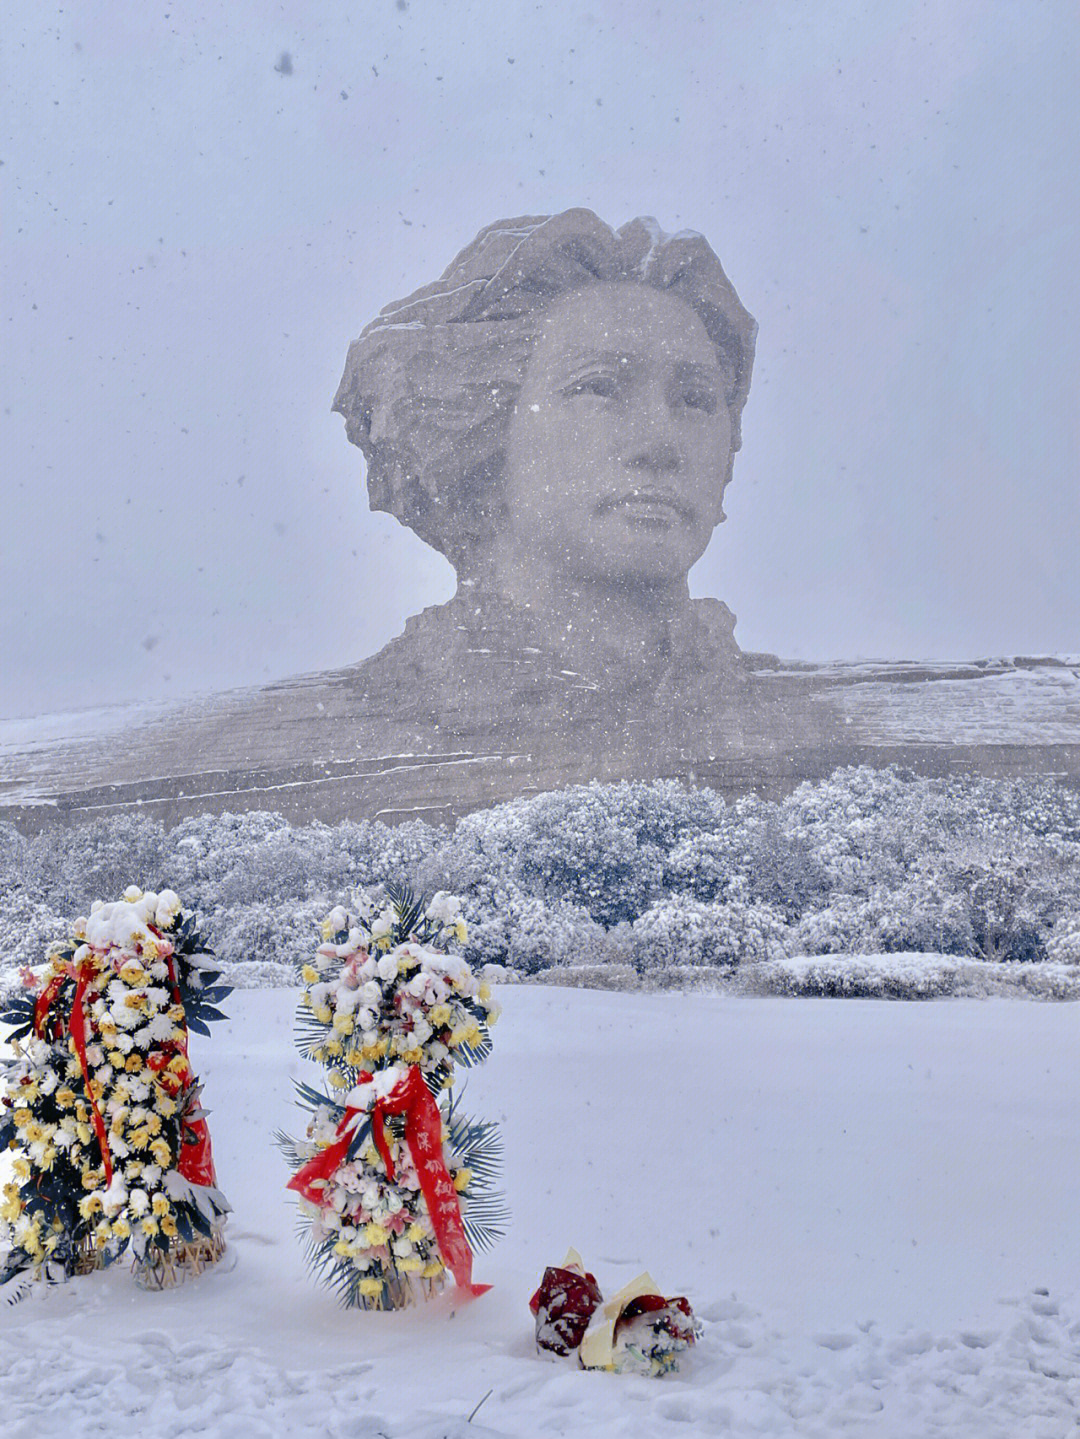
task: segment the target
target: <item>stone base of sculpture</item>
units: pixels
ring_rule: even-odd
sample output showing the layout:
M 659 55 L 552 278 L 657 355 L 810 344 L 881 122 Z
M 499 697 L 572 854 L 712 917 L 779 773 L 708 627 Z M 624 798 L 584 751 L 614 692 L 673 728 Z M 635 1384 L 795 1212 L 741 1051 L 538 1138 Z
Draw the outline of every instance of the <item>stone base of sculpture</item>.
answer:
M 845 764 L 899 764 L 924 775 L 979 774 L 996 777 L 1043 775 L 1080 785 L 1080 665 L 1049 658 L 995 660 L 956 665 L 908 663 L 785 663 L 768 655 L 741 655 L 729 643 L 730 615 L 717 601 L 696 601 L 692 635 L 682 635 L 677 660 L 657 654 L 605 675 L 602 654 L 589 672 L 568 670 L 537 646 L 523 645 L 519 620 L 463 601 L 425 612 L 380 654 L 358 666 L 222 695 L 119 727 L 110 735 L 33 745 L 25 722 L 0 752 L 0 816 L 29 831 L 124 812 L 139 812 L 172 824 L 191 814 L 259 809 L 280 812 L 293 822 L 421 818 L 434 824 L 512 798 L 591 781 L 676 779 L 733 797 L 751 791 L 774 797 Z

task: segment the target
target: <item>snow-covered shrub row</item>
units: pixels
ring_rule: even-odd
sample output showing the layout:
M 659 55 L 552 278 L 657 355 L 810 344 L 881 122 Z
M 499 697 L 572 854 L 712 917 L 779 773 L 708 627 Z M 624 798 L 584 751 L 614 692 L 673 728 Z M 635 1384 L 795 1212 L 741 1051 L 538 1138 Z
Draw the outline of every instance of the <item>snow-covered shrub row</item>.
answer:
M 835 955 L 781 959 L 750 967 L 740 973 L 740 988 L 750 993 L 793 996 L 867 998 L 918 1000 L 949 996 L 979 997 L 1020 992 L 1032 998 L 1052 1000 L 1080 999 L 1080 976 L 1074 967 L 1053 963 L 1010 965 L 924 953 Z
M 48 830 L 24 839 L 9 825 L 0 825 L 0 972 L 40 961 L 47 942 L 66 932 L 68 920 L 87 912 L 92 899 L 122 891 L 131 882 L 177 890 L 200 916 L 200 926 L 232 982 L 251 987 L 296 982 L 297 967 L 313 947 L 318 922 L 354 885 L 372 879 L 412 873 L 446 832 L 416 822 L 390 827 L 374 821 L 291 828 L 280 815 L 254 812 L 192 818 L 169 830 L 147 817 L 123 815 L 68 829 Z
M 0 824 L 0 971 L 40 959 L 44 946 L 95 898 L 134 883 L 176 889 L 194 906 L 232 983 L 274 983 L 293 978 L 296 963 L 311 947 L 315 921 L 353 887 L 392 878 L 462 895 L 470 932 L 466 955 L 472 963 L 502 963 L 521 974 L 617 965 L 654 982 L 673 972 L 769 964 L 801 956 L 923 953 L 986 961 L 1047 961 L 1080 967 L 1080 793 L 1049 780 L 921 779 L 894 769 L 848 768 L 774 803 L 750 796 L 734 801 L 671 781 L 584 786 L 510 802 L 466 817 L 451 830 L 414 822 L 391 828 L 373 821 L 291 827 L 277 814 L 200 816 L 167 831 L 155 821 L 129 815 L 27 838 Z

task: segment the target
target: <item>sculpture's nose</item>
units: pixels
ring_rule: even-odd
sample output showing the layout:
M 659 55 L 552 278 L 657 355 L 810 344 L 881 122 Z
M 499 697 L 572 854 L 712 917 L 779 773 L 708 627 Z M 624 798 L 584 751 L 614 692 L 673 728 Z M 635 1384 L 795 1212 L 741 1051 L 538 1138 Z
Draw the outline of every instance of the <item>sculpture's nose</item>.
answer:
M 631 443 L 626 454 L 626 463 L 629 468 L 660 474 L 669 474 L 682 468 L 683 454 L 675 431 L 674 420 L 664 387 L 657 384 L 643 387 L 636 410 L 636 423 Z
M 656 436 L 634 450 L 627 460 L 627 466 L 632 469 L 646 471 L 656 474 L 665 474 L 677 471 L 681 468 L 682 461 L 679 449 L 668 436 Z

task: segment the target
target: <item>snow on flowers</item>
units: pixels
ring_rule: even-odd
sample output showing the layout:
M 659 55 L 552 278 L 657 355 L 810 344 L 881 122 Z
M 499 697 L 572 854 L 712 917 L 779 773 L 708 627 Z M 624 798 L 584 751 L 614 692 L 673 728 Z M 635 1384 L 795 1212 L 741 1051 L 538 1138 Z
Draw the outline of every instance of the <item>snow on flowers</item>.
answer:
M 440 892 L 428 902 L 388 885 L 383 903 L 357 895 L 352 911 L 337 906 L 322 924 L 323 942 L 302 974 L 306 985 L 297 1018 L 297 1041 L 302 1054 L 328 1068 L 326 1091 L 298 1084 L 299 1100 L 310 1116 L 305 1141 L 278 1138 L 295 1171 L 289 1187 L 299 1194 L 313 1270 L 350 1306 L 391 1309 L 431 1296 L 452 1277 L 465 1292 L 483 1292 L 471 1278 L 472 1250 L 489 1246 L 500 1234 L 505 1212 L 493 1187 L 500 1147 L 494 1124 L 466 1119 L 449 1096 L 456 1066 L 477 1063 L 491 1051 L 488 1027 L 498 1014 L 488 985 L 445 946 L 466 938 L 457 898 Z
M 1 1017 L 12 1027 L 12 1058 L 0 1064 L 0 1148 L 12 1151 L 14 1182 L 4 1185 L 0 1205 L 0 1235 L 11 1247 L 0 1269 L 0 1286 L 33 1277 L 56 1281 L 100 1267 L 130 1251 L 141 1284 L 158 1288 L 218 1257 L 227 1203 L 217 1187 L 200 1089 L 188 1058 L 188 1030 L 207 1033 L 206 1022 L 223 1017 L 214 1005 L 229 992 L 203 963 L 207 953 L 193 921 L 172 890 L 144 892 L 132 886 L 118 903 L 94 902 L 89 916 L 75 921 L 70 938 L 50 946 L 43 968 L 22 971 L 23 989 L 10 998 Z

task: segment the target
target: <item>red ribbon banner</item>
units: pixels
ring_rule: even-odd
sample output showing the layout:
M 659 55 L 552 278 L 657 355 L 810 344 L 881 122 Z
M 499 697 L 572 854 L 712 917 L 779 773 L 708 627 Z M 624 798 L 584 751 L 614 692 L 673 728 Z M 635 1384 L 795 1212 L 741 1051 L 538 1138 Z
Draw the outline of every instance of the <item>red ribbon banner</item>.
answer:
M 405 1135 L 431 1219 L 440 1254 L 460 1290 L 473 1298 L 487 1292 L 492 1286 L 472 1283 L 472 1253 L 465 1235 L 458 1195 L 442 1154 L 442 1114 L 418 1067 L 412 1064 L 405 1075 L 384 1098 L 377 1100 L 372 1109 L 372 1136 L 392 1182 L 396 1171 L 383 1126 L 386 1115 L 405 1115 Z M 361 1111 L 349 1108 L 338 1125 L 336 1142 L 304 1164 L 287 1186 L 301 1194 L 312 1203 L 326 1206 L 325 1184 L 347 1154 L 355 1118 Z
M 86 1025 L 83 1001 L 88 984 L 98 974 L 92 962 L 84 962 L 78 966 L 66 965 L 62 974 L 55 976 L 38 998 L 35 1005 L 34 1031 L 39 1037 L 43 1037 L 45 1024 L 52 1006 L 66 978 L 75 979 L 76 986 L 66 1030 L 70 1036 L 79 1062 L 83 1078 L 85 1095 L 90 1108 L 93 1126 L 100 1145 L 106 1188 L 112 1183 L 113 1171 L 106 1127 L 92 1089 L 90 1072 L 86 1051 Z
M 68 965 L 48 983 L 35 1002 L 34 1033 L 45 1038 L 47 1020 L 66 979 L 75 979 L 76 985 L 70 1014 L 65 1025 L 62 1021 L 60 1031 L 70 1036 L 79 1062 L 94 1129 L 100 1145 L 106 1187 L 112 1183 L 113 1168 L 105 1123 L 92 1090 L 90 1070 L 87 1058 L 87 1029 L 84 1000 L 87 987 L 99 974 L 93 961 L 85 961 L 78 966 Z M 216 1183 L 209 1132 L 205 1119 L 181 1116 L 181 1142 L 177 1162 L 177 1171 L 192 1184 L 215 1187 Z M 192 1074 L 188 1057 L 186 1026 L 182 1024 L 184 1040 L 162 1046 L 148 1055 L 146 1064 L 172 1098 L 192 1083 Z M 174 1002 L 182 1003 L 170 946 L 170 953 L 166 955 Z M 185 1061 L 182 1071 L 174 1076 L 166 1067 L 177 1054 Z

